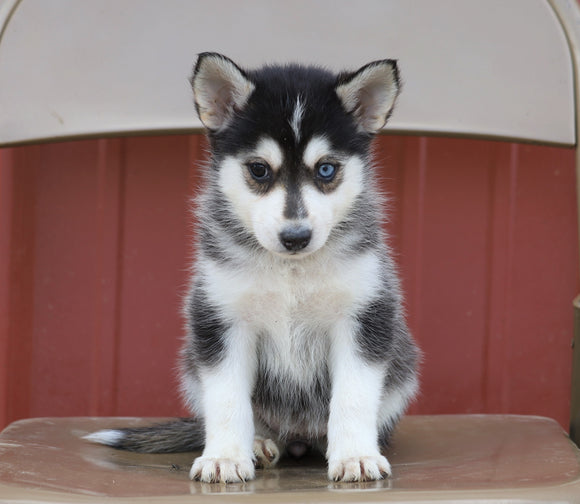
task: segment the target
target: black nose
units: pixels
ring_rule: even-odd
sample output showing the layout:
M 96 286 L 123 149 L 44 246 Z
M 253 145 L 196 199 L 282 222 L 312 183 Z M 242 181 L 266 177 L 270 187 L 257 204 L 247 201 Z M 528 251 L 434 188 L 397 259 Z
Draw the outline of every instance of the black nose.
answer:
M 282 231 L 279 236 L 282 243 L 287 250 L 294 252 L 304 249 L 309 243 L 311 239 L 312 233 L 310 229 L 302 226 L 300 227 L 290 227 Z

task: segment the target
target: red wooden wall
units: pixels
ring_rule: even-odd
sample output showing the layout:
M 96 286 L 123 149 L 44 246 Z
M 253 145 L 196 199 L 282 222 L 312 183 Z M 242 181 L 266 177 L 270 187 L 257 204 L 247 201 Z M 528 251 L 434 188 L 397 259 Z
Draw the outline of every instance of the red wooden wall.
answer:
M 175 363 L 182 333 L 180 302 L 186 287 L 192 225 L 188 204 L 197 184 L 195 162 L 203 157 L 203 139 L 197 135 L 84 141 L 0 150 L 0 424 L 30 416 L 135 415 L 159 416 L 184 414 L 176 390 Z M 547 415 L 568 426 L 572 323 L 571 302 L 578 289 L 574 165 L 572 150 L 473 140 L 387 136 L 377 141 L 377 159 L 383 167 L 382 181 L 391 198 L 390 230 L 404 281 L 410 326 L 424 351 L 421 396 L 412 408 L 413 413 L 503 412 Z

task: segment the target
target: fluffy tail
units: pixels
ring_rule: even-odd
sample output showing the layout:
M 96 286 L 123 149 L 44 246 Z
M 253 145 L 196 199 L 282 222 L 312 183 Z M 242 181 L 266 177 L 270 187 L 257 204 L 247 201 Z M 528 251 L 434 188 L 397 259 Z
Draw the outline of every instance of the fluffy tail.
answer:
M 144 427 L 111 429 L 102 430 L 88 435 L 83 438 L 91 442 L 107 445 L 114 448 L 143 453 L 173 453 L 194 451 L 202 448 L 204 444 L 204 425 L 200 420 L 189 418 L 183 418 L 164 423 Z

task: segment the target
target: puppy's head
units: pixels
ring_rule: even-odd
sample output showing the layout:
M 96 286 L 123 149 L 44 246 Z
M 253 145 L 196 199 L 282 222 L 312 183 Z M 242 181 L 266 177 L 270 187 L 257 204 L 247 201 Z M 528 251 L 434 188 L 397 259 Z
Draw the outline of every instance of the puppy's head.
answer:
M 236 217 L 267 251 L 290 257 L 302 257 L 322 248 L 335 227 L 344 220 L 366 187 L 370 140 L 383 127 L 391 113 L 399 90 L 397 63 L 392 60 L 375 61 L 364 66 L 357 71 L 336 75 L 319 68 L 294 65 L 265 67 L 255 71 L 245 71 L 225 56 L 214 53 L 202 53 L 195 66 L 192 83 L 197 112 L 208 133 L 212 150 L 212 160 L 219 187 Z

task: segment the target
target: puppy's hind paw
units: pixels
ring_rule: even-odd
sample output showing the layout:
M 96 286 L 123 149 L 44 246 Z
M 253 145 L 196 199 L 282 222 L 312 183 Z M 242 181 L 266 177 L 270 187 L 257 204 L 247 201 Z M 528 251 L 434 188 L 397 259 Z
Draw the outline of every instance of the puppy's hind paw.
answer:
M 274 466 L 278 461 L 280 457 L 280 452 L 278 447 L 273 440 L 264 438 L 260 436 L 256 436 L 254 440 L 253 451 L 255 458 L 255 464 L 256 468 L 266 468 Z
M 189 474 L 190 479 L 197 480 L 208 483 L 215 483 L 219 482 L 228 483 L 236 483 L 245 482 L 253 479 L 255 474 L 253 461 L 250 459 L 233 460 L 235 459 L 204 457 L 202 456 L 195 459 Z
M 338 460 L 329 460 L 328 479 L 335 481 L 352 482 L 378 480 L 382 479 L 391 475 L 391 468 L 387 459 L 383 456 L 354 457 Z

